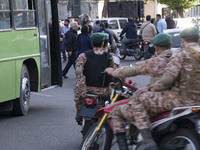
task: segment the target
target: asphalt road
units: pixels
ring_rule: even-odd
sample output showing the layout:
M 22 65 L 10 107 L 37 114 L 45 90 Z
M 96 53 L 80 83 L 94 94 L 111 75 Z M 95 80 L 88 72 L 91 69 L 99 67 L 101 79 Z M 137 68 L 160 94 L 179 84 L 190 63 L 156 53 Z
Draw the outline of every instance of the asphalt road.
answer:
M 21 117 L 15 117 L 11 116 L 9 112 L 0 112 L 0 150 L 78 150 L 80 144 L 82 139 L 82 136 L 80 132 L 81 128 L 75 121 L 75 104 L 73 100 L 73 89 L 76 81 L 75 78 L 74 70 L 72 67 L 67 75 L 70 78 L 66 79 L 63 79 L 63 88 L 58 87 L 46 90 L 39 93 L 32 93 L 31 98 L 30 109 L 28 115 Z M 149 77 L 139 76 L 132 78 L 136 82 L 138 87 L 142 87 L 146 85 L 148 81 Z M 136 62 L 133 57 L 129 57 L 121 62 L 122 66 L 124 65 L 133 64 Z M 64 62 L 63 66 L 66 64 Z

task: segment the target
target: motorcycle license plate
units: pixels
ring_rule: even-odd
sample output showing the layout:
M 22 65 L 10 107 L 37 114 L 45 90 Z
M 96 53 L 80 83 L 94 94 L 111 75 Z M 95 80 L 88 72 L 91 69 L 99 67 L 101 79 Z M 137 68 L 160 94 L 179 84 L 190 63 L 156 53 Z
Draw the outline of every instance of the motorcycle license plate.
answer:
M 89 117 L 93 118 L 94 116 L 94 115 L 98 109 L 98 107 L 91 107 L 91 108 L 84 105 L 82 105 L 80 111 L 80 116 L 87 117 Z
M 149 50 L 149 46 L 148 45 L 144 45 L 144 52 L 147 52 Z

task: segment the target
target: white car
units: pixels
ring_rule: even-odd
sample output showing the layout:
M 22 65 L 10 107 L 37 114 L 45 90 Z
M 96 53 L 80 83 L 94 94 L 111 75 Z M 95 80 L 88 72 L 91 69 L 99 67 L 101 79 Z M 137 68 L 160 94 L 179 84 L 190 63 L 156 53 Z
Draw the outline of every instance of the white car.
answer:
M 128 18 L 118 18 L 112 17 L 114 18 L 108 18 L 94 19 L 92 21 L 94 25 L 96 21 L 99 20 L 101 24 L 102 23 L 106 23 L 106 21 L 109 25 L 109 29 L 113 30 L 116 34 L 119 38 L 119 36 L 122 30 L 128 22 Z
M 185 28 L 189 27 L 194 26 L 193 21 L 192 23 L 192 18 L 174 18 L 175 24 L 176 24 L 176 28 Z

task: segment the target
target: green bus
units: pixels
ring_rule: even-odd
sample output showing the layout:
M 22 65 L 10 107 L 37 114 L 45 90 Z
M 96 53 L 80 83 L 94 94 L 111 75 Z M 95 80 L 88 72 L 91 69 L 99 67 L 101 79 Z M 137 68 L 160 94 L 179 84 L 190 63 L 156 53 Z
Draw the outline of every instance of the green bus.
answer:
M 0 0 L 0 104 L 7 106 L 11 109 L 12 114 L 17 115 L 26 115 L 28 111 L 31 91 L 39 92 L 42 88 L 46 88 L 52 85 L 62 85 L 62 73 L 60 53 L 59 28 L 57 4 L 57 0 Z

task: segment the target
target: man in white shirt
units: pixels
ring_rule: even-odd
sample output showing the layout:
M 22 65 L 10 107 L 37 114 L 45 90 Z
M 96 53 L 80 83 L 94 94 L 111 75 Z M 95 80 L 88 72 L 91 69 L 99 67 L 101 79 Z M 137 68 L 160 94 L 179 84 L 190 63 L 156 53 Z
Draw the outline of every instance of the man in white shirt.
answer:
M 160 14 L 157 14 L 156 16 L 157 26 L 157 30 L 158 28 L 159 33 L 163 33 L 163 31 L 167 29 L 167 24 L 165 20 L 163 19 L 162 19 Z
M 65 54 L 66 46 L 66 40 L 65 35 L 70 29 L 69 24 L 70 22 L 67 18 L 64 22 L 64 26 L 62 27 L 61 34 L 62 38 L 63 36 L 63 41 L 61 47 L 62 52 L 63 56 L 63 62 L 67 61 L 66 60 L 66 52 Z
M 64 38 L 64 34 L 68 32 L 70 29 L 69 24 L 70 22 L 67 18 L 64 22 L 64 27 L 63 25 L 61 32 L 61 34 Z

